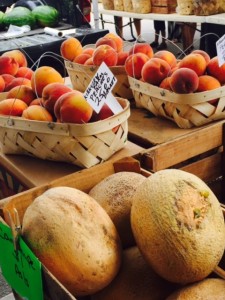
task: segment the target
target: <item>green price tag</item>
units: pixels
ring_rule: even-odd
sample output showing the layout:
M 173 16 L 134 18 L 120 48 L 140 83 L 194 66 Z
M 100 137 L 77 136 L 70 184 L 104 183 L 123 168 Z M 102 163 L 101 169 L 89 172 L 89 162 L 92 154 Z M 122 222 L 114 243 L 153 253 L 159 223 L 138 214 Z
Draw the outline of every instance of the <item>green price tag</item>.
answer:
M 13 238 L 11 228 L 7 226 L 0 222 L 0 264 L 2 271 L 2 273 L 8 283 L 22 298 L 32 300 L 43 300 L 43 288 L 42 283 L 41 264 L 40 262 L 24 242 L 20 236 L 18 242 L 18 250 L 14 250 Z

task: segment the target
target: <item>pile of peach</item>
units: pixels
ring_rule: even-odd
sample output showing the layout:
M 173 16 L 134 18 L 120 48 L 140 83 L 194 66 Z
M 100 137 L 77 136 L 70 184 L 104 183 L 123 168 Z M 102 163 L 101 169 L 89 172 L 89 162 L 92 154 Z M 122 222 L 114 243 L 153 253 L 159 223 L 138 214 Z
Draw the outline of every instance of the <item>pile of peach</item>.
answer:
M 225 84 L 225 64 L 219 67 L 218 56 L 211 58 L 204 50 L 194 50 L 188 55 L 178 61 L 173 53 L 167 50 L 163 50 L 153 53 L 151 46 L 145 43 L 141 44 L 135 44 L 130 50 L 129 55 L 125 62 L 125 68 L 127 75 L 142 81 L 171 91 L 180 94 L 182 94 L 209 91 L 220 87 Z M 208 101 L 212 104 L 215 104 L 218 99 Z
M 0 58 L 0 92 L 6 92 L 5 100 L 0 101 L 0 115 L 15 116 L 31 120 L 46 121 L 53 121 L 65 123 L 74 123 L 81 124 L 105 119 L 113 115 L 113 113 L 105 103 L 99 114 L 95 113 L 84 97 L 82 93 L 71 88 L 64 84 L 64 79 L 58 71 L 51 67 L 47 66 L 41 66 L 34 71 L 27 67 L 27 60 L 25 55 L 19 50 L 13 50 L 4 53 Z

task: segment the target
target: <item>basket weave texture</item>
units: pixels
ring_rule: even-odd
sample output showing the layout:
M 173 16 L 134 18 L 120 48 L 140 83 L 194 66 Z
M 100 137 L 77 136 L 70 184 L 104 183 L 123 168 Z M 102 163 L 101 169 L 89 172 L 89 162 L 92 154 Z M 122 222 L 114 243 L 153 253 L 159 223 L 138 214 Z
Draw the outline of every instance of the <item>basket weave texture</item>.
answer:
M 6 154 L 22 154 L 48 160 L 68 162 L 78 166 L 87 168 L 103 162 L 110 158 L 116 152 L 124 147 L 127 141 L 128 127 L 128 119 L 130 115 L 130 104 L 127 99 L 117 98 L 123 108 L 123 111 L 107 119 L 91 123 L 82 124 L 60 123 L 51 123 L 40 121 L 26 120 L 19 117 L 0 116 L 0 144 L 2 152 Z M 116 127 L 117 130 L 112 130 Z
M 218 120 L 225 119 L 225 86 L 206 92 L 186 94 L 177 94 L 150 84 L 142 82 L 131 77 L 128 77 L 131 89 L 132 89 L 135 101 L 137 107 L 142 107 L 148 110 L 156 116 L 160 116 L 171 120 L 177 124 L 181 128 L 187 128 L 196 127 L 207 124 L 213 121 Z M 214 105 L 207 102 L 214 99 L 218 99 L 218 102 Z
M 93 66 L 83 65 L 75 63 L 69 61 L 65 61 L 65 65 L 73 87 L 75 89 L 82 92 L 85 92 L 88 86 L 98 69 L 98 66 Z M 116 66 L 112 67 L 108 67 L 117 79 L 117 82 L 112 91 L 114 95 L 114 96 L 123 98 L 128 99 L 132 99 L 133 97 L 132 91 L 130 89 L 127 75 L 124 66 Z

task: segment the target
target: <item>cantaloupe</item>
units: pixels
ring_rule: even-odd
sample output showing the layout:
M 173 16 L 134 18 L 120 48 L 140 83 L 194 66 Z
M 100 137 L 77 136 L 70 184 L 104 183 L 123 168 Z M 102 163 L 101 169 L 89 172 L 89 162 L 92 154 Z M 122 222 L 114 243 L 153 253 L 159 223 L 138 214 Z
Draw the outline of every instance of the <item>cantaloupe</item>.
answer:
M 160 170 L 145 180 L 137 189 L 134 196 L 131 212 L 131 225 L 138 247 L 146 260 L 158 274 L 169 281 L 184 284 L 190 283 L 201 280 L 208 276 L 218 264 L 223 255 L 225 244 L 225 232 L 224 219 L 220 203 L 208 186 L 198 177 L 190 173 L 176 169 Z
M 193 300 L 197 299 L 201 300 L 224 300 L 225 298 L 225 280 L 220 278 L 208 278 L 199 282 L 188 285 L 171 294 L 166 300 Z
M 120 267 L 122 250 L 119 237 L 113 222 L 101 206 L 92 198 L 87 194 L 74 188 L 66 187 L 56 187 L 48 190 L 34 200 L 30 206 L 26 210 L 23 221 L 22 234 L 28 245 L 39 259 L 47 268 L 73 295 L 78 296 L 88 295 L 94 293 L 108 285 L 116 275 Z
M 160 300 L 164 299 L 174 291 L 178 288 L 177 285 L 171 283 L 165 280 L 155 273 L 151 267 L 146 263 L 141 254 L 138 248 L 136 246 L 128 248 L 123 251 L 122 264 L 121 268 L 118 274 L 112 282 L 105 288 L 91 297 L 91 300 Z
M 122 242 L 123 248 L 129 247 L 135 245 L 134 239 L 130 224 L 130 213 L 132 202 L 132 197 L 137 187 L 147 178 L 139 173 L 122 171 L 108 176 L 101 181 L 96 185 L 89 191 L 89 195 L 95 199 L 106 211 L 114 223 L 116 227 Z

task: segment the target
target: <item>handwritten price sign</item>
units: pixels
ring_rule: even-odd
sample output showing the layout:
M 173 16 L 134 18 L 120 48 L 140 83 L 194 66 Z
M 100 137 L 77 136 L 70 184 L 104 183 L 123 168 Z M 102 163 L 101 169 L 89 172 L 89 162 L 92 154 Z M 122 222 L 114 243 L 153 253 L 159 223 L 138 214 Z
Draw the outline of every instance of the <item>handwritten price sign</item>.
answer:
M 0 264 L 2 271 L 2 273 L 6 280 L 13 289 L 22 297 L 26 299 L 39 300 L 43 300 L 43 292 L 41 270 L 41 263 L 27 246 L 24 242 L 20 236 L 18 241 L 19 245 L 19 250 L 14 249 L 13 239 L 11 230 L 12 229 L 0 222 Z
M 84 93 L 84 96 L 87 101 L 98 114 L 105 102 L 110 108 L 114 114 L 121 112 L 123 109 L 111 92 L 117 81 L 117 79 L 104 62 L 101 65 Z
M 216 43 L 217 54 L 219 63 L 219 66 L 222 66 L 225 62 L 225 35 L 223 35 Z

